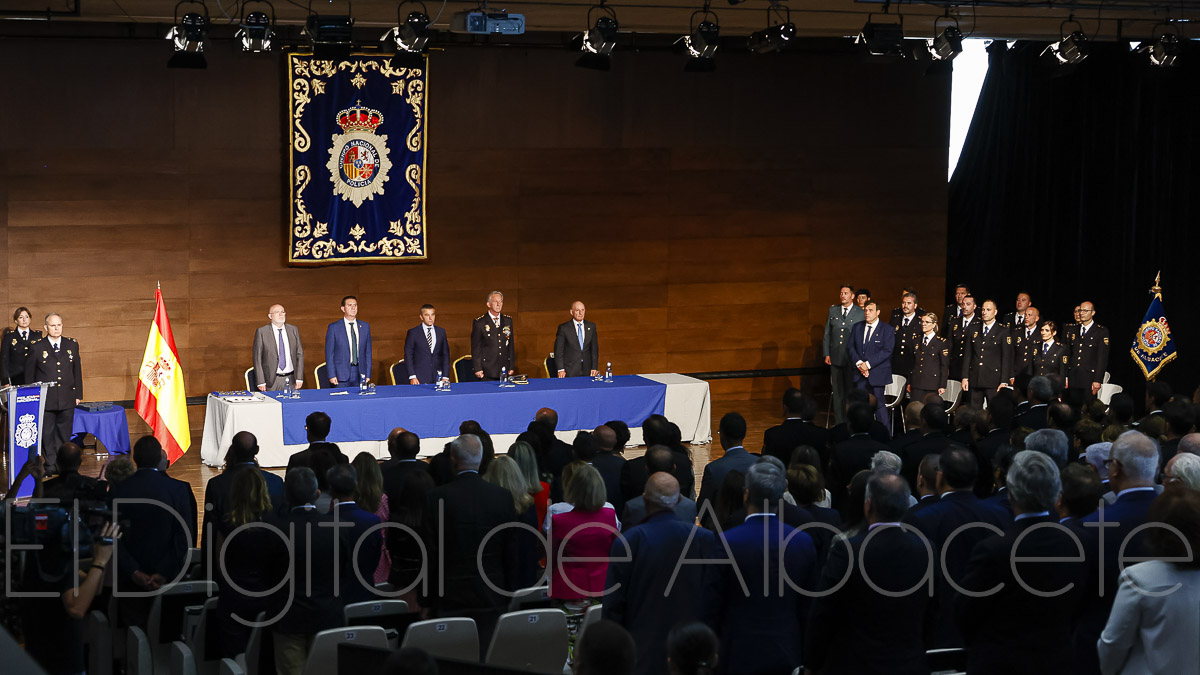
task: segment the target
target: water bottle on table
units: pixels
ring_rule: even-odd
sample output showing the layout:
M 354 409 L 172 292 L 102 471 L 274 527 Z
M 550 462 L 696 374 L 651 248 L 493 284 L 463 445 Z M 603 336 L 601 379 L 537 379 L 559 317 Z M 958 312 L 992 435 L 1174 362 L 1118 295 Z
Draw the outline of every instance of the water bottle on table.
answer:
M 604 382 L 612 382 L 613 380 L 611 362 L 606 362 L 606 368 L 604 378 Z

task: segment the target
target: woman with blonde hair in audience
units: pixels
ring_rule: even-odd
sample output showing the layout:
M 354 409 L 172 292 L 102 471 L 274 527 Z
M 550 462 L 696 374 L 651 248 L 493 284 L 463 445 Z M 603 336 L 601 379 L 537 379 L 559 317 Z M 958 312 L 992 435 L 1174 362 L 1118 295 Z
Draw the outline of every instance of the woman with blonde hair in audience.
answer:
M 537 521 L 534 500 L 518 462 L 508 455 L 497 455 L 489 464 L 483 477 L 488 482 L 504 488 L 511 494 L 519 522 L 530 527 L 518 529 L 515 535 L 517 547 L 518 566 L 516 583 L 518 588 L 532 587 L 538 579 L 538 562 L 542 553 L 536 533 Z
M 536 455 L 532 446 L 525 442 L 519 441 L 509 447 L 508 456 L 515 460 L 520 470 L 536 508 L 537 523 L 543 523 L 550 500 L 550 484 L 540 480 Z
M 606 558 L 613 542 L 619 533 L 615 510 L 605 501 L 606 491 L 603 479 L 595 468 L 586 463 L 575 468 L 564 486 L 564 500 L 572 506 L 571 510 L 551 515 L 550 536 L 550 554 L 547 560 L 547 567 L 550 573 L 550 597 L 564 601 L 568 613 L 581 613 L 589 605 L 599 601 L 604 590 L 608 566 Z
M 387 495 L 383 490 L 383 478 L 376 459 L 369 453 L 364 451 L 359 453 L 351 463 L 357 474 L 357 483 L 354 500 L 359 507 L 379 517 L 382 522 L 388 522 L 390 514 L 390 506 Z M 374 573 L 374 584 L 387 582 L 391 569 L 391 559 L 386 540 L 386 529 L 372 535 L 382 538 L 384 542 L 379 561 Z

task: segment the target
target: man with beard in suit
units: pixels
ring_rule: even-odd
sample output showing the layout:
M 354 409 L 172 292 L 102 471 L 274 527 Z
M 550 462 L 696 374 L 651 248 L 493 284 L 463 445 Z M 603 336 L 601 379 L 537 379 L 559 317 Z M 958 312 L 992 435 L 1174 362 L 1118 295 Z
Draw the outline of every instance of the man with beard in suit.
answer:
M 951 345 L 949 371 L 951 375 L 949 379 L 960 380 L 967 376 L 968 368 L 968 363 L 964 361 L 966 344 L 981 321 L 976 314 L 976 305 L 974 296 L 966 295 L 963 300 L 962 316 L 948 320 L 948 330 L 944 331 L 946 338 L 950 340 Z
M 919 338 L 922 334 L 921 313 L 917 311 L 917 299 L 915 293 L 907 292 L 903 298 L 899 316 L 894 315 L 889 323 L 895 331 L 896 335 L 895 348 L 892 359 L 892 372 L 910 380 L 915 359 L 915 352 Z
M 253 364 L 256 385 L 259 391 L 279 391 L 284 389 L 288 379 L 292 380 L 296 389 L 302 388 L 304 380 L 304 355 L 298 328 L 291 324 L 286 323 L 286 310 L 281 304 L 275 304 L 270 307 L 268 312 L 269 324 L 260 327 L 256 330 L 253 342 Z

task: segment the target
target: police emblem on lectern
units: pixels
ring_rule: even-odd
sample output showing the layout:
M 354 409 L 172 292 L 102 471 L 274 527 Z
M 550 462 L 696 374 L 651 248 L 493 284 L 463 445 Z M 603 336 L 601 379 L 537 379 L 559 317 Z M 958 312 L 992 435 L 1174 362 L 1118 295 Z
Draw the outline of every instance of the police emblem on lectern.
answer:
M 379 111 L 365 107 L 357 100 L 356 105 L 337 113 L 337 123 L 345 133 L 333 135 L 329 159 L 327 163 L 335 195 L 360 207 L 365 200 L 373 200 L 375 195 L 384 193 L 384 184 L 388 179 L 388 173 L 392 165 L 390 161 L 386 135 L 378 135 L 374 132 L 383 122 L 383 116 Z
M 24 414 L 19 419 L 19 423 L 16 428 L 14 441 L 20 448 L 27 449 L 36 443 L 38 434 L 34 414 Z

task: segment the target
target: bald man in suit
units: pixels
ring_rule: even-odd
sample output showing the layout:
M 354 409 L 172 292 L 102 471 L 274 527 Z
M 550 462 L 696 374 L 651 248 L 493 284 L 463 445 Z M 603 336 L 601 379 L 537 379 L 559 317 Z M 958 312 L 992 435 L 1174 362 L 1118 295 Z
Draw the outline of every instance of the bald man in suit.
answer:
M 256 385 L 259 391 L 275 391 L 284 390 L 287 378 L 292 378 L 296 389 L 302 388 L 304 376 L 304 355 L 298 328 L 291 324 L 286 323 L 286 311 L 282 305 L 276 304 L 269 308 L 268 317 L 271 323 L 257 328 L 253 343 L 253 364 Z

